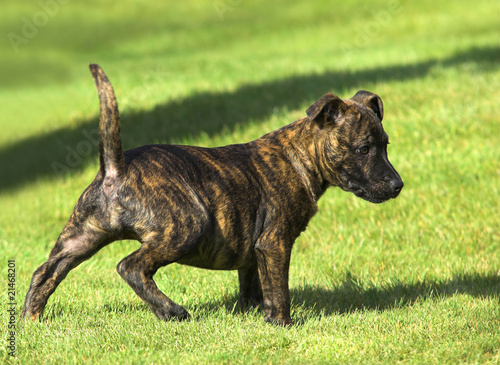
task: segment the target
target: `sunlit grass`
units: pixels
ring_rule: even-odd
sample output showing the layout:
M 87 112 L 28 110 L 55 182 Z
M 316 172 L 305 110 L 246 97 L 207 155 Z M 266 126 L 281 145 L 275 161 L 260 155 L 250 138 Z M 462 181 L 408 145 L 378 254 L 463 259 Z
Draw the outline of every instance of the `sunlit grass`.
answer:
M 16 358 L 8 357 L 5 345 L 7 313 L 2 310 L 0 356 L 5 363 L 243 363 L 498 363 L 500 355 L 500 219 L 500 129 L 498 101 L 500 97 L 499 5 L 487 0 L 473 3 L 458 1 L 445 3 L 399 1 L 397 11 L 390 12 L 390 3 L 350 1 L 333 5 L 329 2 L 241 2 L 220 18 L 211 2 L 147 4 L 130 1 L 105 6 L 95 1 L 67 4 L 16 54 L 8 43 L 2 44 L 0 99 L 2 134 L 0 138 L 0 257 L 16 259 L 16 292 L 19 312 L 33 271 L 44 262 L 81 192 L 92 180 L 98 168 L 97 147 L 59 177 L 52 166 L 54 161 L 65 163 L 69 151 L 90 140 L 84 133 L 97 128 L 98 100 L 87 65 L 91 62 L 101 63 L 115 87 L 123 117 L 122 134 L 125 149 L 148 143 L 196 144 L 209 147 L 248 141 L 301 117 L 307 107 L 328 90 L 346 99 L 361 88 L 380 94 L 385 106 L 384 126 L 390 137 L 389 157 L 406 183 L 399 198 L 381 205 L 370 204 L 338 189 L 330 189 L 319 202 L 319 211 L 295 245 L 292 256 L 290 282 L 294 328 L 284 329 L 265 324 L 261 310 L 242 311 L 238 306 L 237 272 L 216 272 L 175 265 L 161 269 L 155 277 L 161 290 L 192 313 L 191 322 L 159 322 L 114 270 L 120 260 L 140 245 L 134 241 L 115 242 L 70 273 L 48 302 L 43 322 L 16 325 Z M 20 32 L 23 16 L 31 18 L 40 8 L 18 4 L 0 15 L 0 33 Z M 386 10 L 391 13 L 387 21 L 375 20 Z

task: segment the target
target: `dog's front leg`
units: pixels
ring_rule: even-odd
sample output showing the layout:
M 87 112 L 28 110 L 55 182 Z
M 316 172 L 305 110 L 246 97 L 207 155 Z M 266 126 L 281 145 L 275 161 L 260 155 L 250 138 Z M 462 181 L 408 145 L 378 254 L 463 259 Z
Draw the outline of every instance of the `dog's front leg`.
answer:
M 255 265 L 245 269 L 238 270 L 239 283 L 240 289 L 240 307 L 253 306 L 257 306 L 262 305 L 263 299 L 258 270 L 256 262 Z
M 277 237 L 273 239 L 271 235 L 266 235 L 267 237 L 255 245 L 259 274 L 263 296 L 263 303 L 265 314 L 265 321 L 285 326 L 290 326 L 293 324 L 290 316 L 290 299 L 288 283 L 288 279 L 291 249 L 291 244 Z

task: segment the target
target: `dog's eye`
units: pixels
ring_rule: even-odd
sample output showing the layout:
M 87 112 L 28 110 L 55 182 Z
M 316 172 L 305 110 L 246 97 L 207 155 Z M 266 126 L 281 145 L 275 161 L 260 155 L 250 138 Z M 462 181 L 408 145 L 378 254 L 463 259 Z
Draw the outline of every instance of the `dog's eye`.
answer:
M 368 154 L 369 150 L 369 147 L 367 146 L 363 146 L 357 149 L 357 151 L 358 154 L 364 155 Z

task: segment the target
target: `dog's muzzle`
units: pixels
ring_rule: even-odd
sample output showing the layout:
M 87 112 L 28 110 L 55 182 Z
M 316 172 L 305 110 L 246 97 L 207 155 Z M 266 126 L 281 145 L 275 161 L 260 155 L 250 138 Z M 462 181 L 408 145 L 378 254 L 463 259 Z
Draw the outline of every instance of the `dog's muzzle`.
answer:
M 400 193 L 404 185 L 403 181 L 399 178 L 396 178 L 388 180 L 384 179 L 384 186 L 382 189 L 379 187 L 372 190 L 368 189 L 350 181 L 348 183 L 348 190 L 356 196 L 363 199 L 376 204 L 384 202 L 392 198 L 396 198 Z

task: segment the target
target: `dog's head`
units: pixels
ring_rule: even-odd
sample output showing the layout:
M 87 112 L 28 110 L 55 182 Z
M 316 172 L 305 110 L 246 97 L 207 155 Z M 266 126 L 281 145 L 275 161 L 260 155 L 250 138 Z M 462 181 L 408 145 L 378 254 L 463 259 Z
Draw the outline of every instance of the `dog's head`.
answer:
M 357 196 L 373 203 L 380 203 L 398 196 L 404 184 L 401 178 L 388 159 L 387 153 L 388 137 L 382 126 L 383 112 L 383 103 L 378 95 L 365 91 L 359 91 L 350 99 L 344 101 L 330 93 L 326 94 L 306 110 L 309 120 L 318 126 L 321 137 L 317 146 L 320 157 L 320 169 L 323 176 L 330 184 L 351 192 Z

